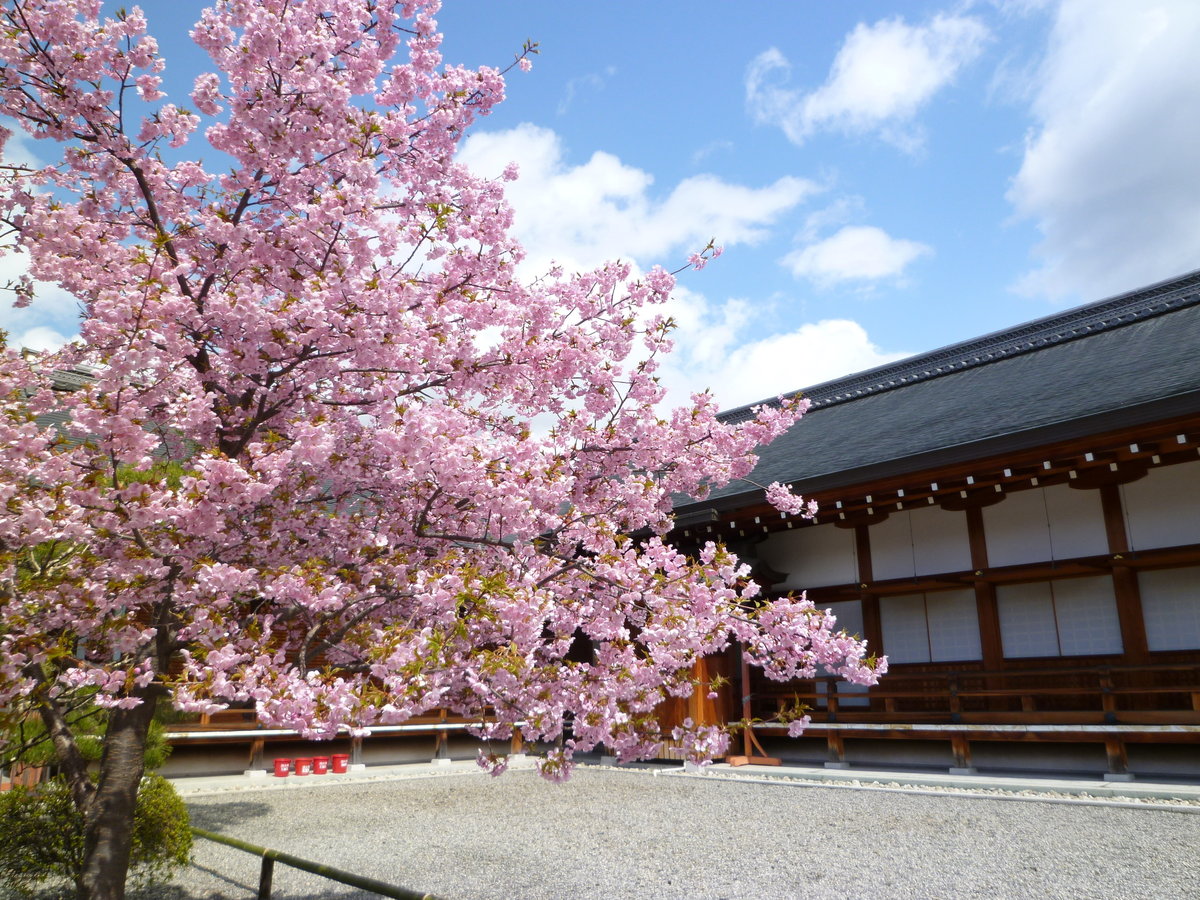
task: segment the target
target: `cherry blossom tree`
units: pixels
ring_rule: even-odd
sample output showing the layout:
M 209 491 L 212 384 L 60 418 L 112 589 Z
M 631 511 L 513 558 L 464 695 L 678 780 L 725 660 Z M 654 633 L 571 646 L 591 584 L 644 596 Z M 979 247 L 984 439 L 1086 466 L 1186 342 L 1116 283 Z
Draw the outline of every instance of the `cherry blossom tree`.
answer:
M 214 66 L 196 79 L 186 109 L 161 92 L 164 63 L 138 9 L 103 18 L 100 0 L 9 0 L 0 14 L 0 90 L 4 113 L 53 157 L 51 165 L 3 169 L 0 208 L 8 252 L 25 252 L 32 281 L 18 286 L 18 303 L 30 302 L 32 282 L 56 283 L 81 302 L 80 342 L 57 353 L 0 359 L 0 706 L 43 720 L 85 825 L 87 862 L 80 897 L 121 898 L 146 731 L 159 702 L 197 713 L 253 700 L 263 721 L 319 739 L 444 708 L 470 718 L 482 738 L 521 737 L 551 750 L 538 763 L 547 778 L 566 777 L 573 754 L 603 745 L 624 760 L 651 756 L 663 740 L 653 712 L 662 699 L 693 691 L 692 664 L 736 640 L 774 678 L 800 677 L 821 667 L 870 684 L 883 667 L 802 598 L 762 603 L 744 565 L 718 544 L 687 557 L 668 542 L 673 495 L 694 495 L 750 473 L 755 449 L 792 425 L 804 404 L 769 404 L 740 427 L 720 423 L 710 395 L 665 412 L 654 368 L 669 348 L 670 323 L 658 311 L 675 279 L 660 267 L 638 275 L 623 263 L 523 280 L 501 181 L 482 180 L 455 162 L 455 148 L 470 125 L 503 98 L 505 72 L 444 64 L 431 0 L 217 0 L 191 32 Z M 80 698 L 110 710 L 99 778 L 90 778 L 68 721 Z M 676 736 L 697 755 L 722 752 L 724 734 L 696 727 Z M 54 372 L 91 372 L 73 391 L 54 390 Z M 771 502 L 803 514 L 803 501 L 772 485 Z M 527 45 L 508 68 L 530 67 Z

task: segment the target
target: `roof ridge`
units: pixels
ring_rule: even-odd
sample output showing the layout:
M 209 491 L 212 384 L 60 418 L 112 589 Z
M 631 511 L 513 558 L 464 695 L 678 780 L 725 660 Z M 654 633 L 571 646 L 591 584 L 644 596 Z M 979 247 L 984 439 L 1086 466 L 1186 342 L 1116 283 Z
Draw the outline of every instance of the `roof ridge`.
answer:
M 807 397 L 814 410 L 956 372 L 1111 330 L 1173 310 L 1200 304 L 1200 269 L 1181 276 L 964 341 L 790 393 Z M 725 422 L 736 423 L 750 419 L 756 406 L 778 403 L 776 397 L 722 412 L 719 417 Z

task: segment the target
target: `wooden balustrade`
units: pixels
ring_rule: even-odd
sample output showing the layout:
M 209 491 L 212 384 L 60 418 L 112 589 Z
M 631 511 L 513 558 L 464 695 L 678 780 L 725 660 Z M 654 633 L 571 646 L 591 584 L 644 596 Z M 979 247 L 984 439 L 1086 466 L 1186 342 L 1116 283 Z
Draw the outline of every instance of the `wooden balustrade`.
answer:
M 845 738 L 949 739 L 955 770 L 971 771 L 971 740 L 1104 742 L 1111 778 L 1127 778 L 1126 742 L 1193 743 L 1200 741 L 1200 666 L 1180 662 L 1160 665 L 1062 667 L 997 671 L 974 670 L 888 674 L 877 686 L 848 693 L 846 684 L 831 676 L 781 685 L 762 682 L 754 686 L 755 713 L 764 720 L 797 701 L 810 707 L 812 722 L 807 733 L 826 737 L 830 765 L 845 765 Z M 780 726 L 765 723 L 755 727 L 766 731 Z

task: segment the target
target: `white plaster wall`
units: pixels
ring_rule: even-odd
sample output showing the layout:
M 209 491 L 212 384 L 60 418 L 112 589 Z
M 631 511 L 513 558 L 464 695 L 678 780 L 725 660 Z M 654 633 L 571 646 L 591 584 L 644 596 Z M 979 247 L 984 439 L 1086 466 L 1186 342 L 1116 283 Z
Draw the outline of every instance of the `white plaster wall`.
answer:
M 1051 559 L 1050 531 L 1044 494 L 1040 488 L 1009 493 L 1001 502 L 982 510 L 989 566 L 998 567 Z
M 970 552 L 965 513 L 946 511 L 934 506 L 893 512 L 886 520 L 870 527 L 872 573 L 876 581 L 970 569 Z
M 1076 490 L 1063 483 L 1042 489 L 1050 528 L 1051 558 L 1057 560 L 1104 554 L 1108 552 L 1108 545 L 1099 490 Z
M 1200 460 L 1192 462 L 1151 469 L 1144 477 L 1121 487 L 1123 505 L 1132 550 L 1200 543 Z
M 1146 571 L 1139 573 L 1138 577 L 1149 649 L 1155 651 L 1190 649 L 1200 648 L 1200 567 L 1187 567 L 1178 569 Z
M 829 524 L 806 526 L 772 534 L 757 547 L 759 558 L 773 569 L 789 574 L 787 580 L 781 583 L 781 589 L 793 590 L 854 583 L 858 582 L 857 561 L 854 531 Z
M 982 510 L 990 566 L 1003 566 L 1104 554 L 1108 549 L 1099 492 L 1094 490 L 1075 490 L 1064 484 L 1015 492 L 1006 496 L 1002 502 Z
M 970 546 L 965 512 L 959 511 L 947 511 L 935 506 L 914 509 L 909 512 L 916 571 L 917 575 L 969 570 L 971 566 Z
M 916 571 L 909 515 L 907 511 L 897 511 L 881 522 L 870 526 L 868 531 L 871 553 L 872 575 L 875 580 L 912 577 Z

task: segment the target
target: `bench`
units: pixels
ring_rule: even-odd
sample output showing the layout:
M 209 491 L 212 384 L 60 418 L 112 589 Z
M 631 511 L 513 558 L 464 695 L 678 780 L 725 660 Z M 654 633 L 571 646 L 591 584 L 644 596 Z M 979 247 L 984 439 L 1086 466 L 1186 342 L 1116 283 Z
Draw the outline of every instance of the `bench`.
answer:
M 224 710 L 198 722 L 173 725 L 164 737 L 174 746 L 247 743 L 249 751 L 248 770 L 266 770 L 265 752 L 267 744 L 305 740 L 297 730 L 243 726 L 246 719 L 231 714 L 250 713 L 250 721 L 255 721 L 253 710 Z M 402 724 L 370 726 L 370 737 L 401 736 L 434 736 L 432 760 L 449 760 L 448 738 L 452 732 L 465 732 L 472 722 L 460 717 L 451 717 L 445 709 L 430 715 L 413 717 Z M 362 764 L 362 736 L 350 736 L 350 764 L 355 765 Z M 520 735 L 513 735 L 512 752 L 519 752 L 521 747 Z

